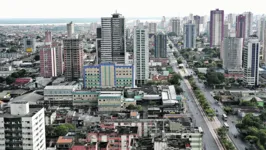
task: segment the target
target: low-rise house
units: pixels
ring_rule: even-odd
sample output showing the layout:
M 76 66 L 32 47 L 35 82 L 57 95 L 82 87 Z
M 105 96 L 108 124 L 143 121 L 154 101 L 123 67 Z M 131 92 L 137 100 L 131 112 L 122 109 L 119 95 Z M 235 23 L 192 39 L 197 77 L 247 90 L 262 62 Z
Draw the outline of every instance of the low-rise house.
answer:
M 72 137 L 64 136 L 60 136 L 57 141 L 56 144 L 56 146 L 57 150 L 68 150 L 72 148 L 74 144 L 74 138 Z

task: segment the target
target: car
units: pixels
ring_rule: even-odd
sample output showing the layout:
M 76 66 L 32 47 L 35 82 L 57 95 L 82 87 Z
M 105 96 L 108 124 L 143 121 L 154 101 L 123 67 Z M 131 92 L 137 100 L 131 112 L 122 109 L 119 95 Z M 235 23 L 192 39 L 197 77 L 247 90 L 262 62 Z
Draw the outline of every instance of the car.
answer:
M 237 138 L 237 135 L 235 133 L 234 138 Z

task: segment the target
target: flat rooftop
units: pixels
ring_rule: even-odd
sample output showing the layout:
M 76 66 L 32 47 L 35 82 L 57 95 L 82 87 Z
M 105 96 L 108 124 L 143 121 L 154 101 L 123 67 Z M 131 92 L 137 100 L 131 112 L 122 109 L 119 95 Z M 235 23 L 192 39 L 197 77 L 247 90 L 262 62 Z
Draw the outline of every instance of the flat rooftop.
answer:
M 100 93 L 99 98 L 109 97 L 113 97 L 111 98 L 115 97 L 114 98 L 123 96 L 120 94 L 101 94 Z
M 58 89 L 71 90 L 75 87 L 71 85 L 65 86 L 58 86 L 54 85 L 56 86 L 47 86 L 43 89 L 48 90 L 53 90 Z
M 11 115 L 10 110 L 9 108 L 6 112 L 2 113 L 0 113 L 0 117 L 7 118 L 16 118 L 27 117 L 31 117 L 36 114 L 36 113 L 42 109 L 43 108 L 30 108 L 29 111 L 29 113 L 24 115 Z M 18 103 L 24 104 L 24 102 L 20 102 Z
M 123 92 L 121 91 L 100 91 L 101 94 L 121 94 Z

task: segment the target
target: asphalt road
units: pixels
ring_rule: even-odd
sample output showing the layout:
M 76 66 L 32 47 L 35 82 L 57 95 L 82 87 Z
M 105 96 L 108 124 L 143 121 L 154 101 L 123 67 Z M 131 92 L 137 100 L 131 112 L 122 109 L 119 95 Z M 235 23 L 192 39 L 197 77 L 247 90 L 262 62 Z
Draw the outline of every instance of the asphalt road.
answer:
M 185 95 L 187 99 L 186 103 L 188 108 L 188 111 L 192 118 L 193 118 L 193 122 L 195 125 L 196 126 L 202 127 L 202 128 L 204 132 L 203 138 L 204 148 L 206 150 L 217 150 L 219 149 L 213 137 L 210 132 L 208 127 L 200 112 L 200 111 L 195 102 L 195 101 L 190 93 L 188 88 L 184 82 L 182 80 L 181 84 L 181 88 L 182 87 L 184 91 L 184 95 Z
M 215 113 L 218 114 L 218 120 L 223 124 L 224 122 L 222 118 L 222 114 L 224 114 L 224 112 L 222 106 L 216 103 L 216 101 L 211 95 L 209 90 L 205 88 L 203 83 L 199 83 L 197 79 L 198 78 L 194 76 L 196 83 L 200 89 L 204 94 L 206 98 L 210 104 L 210 105 L 213 109 L 219 111 Z M 230 118 L 229 116 L 227 122 L 229 126 L 229 130 L 228 134 L 230 138 L 233 142 L 237 148 L 239 150 L 244 150 L 246 146 L 247 147 L 249 146 L 243 141 L 239 138 L 235 138 L 234 135 L 239 135 L 239 133 L 236 128 L 235 125 Z

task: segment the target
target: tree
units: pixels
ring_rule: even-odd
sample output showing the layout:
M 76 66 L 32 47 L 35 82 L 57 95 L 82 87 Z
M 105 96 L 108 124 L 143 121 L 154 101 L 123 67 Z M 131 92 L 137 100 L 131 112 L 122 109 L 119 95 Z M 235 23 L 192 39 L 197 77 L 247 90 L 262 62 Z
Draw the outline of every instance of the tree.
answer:
M 142 111 L 143 109 L 141 105 L 137 105 L 136 108 L 138 111 Z
M 8 52 L 11 53 L 16 53 L 17 52 L 17 48 L 13 46 L 13 48 L 12 46 Z
M 219 63 L 217 65 L 218 68 L 223 68 L 223 65 Z
M 131 104 L 127 106 L 126 109 L 129 110 L 135 110 L 136 109 L 135 105 Z
M 6 79 L 6 84 L 13 84 L 11 83 L 15 82 L 15 78 L 14 78 L 10 76 L 9 75 Z
M 182 78 L 180 75 L 176 74 L 175 74 L 169 79 L 169 83 L 175 85 L 180 85 L 179 79 L 180 81 Z
M 17 72 L 20 78 L 21 77 L 25 77 L 27 73 L 28 72 L 24 69 L 22 69 Z
M 74 130 L 76 128 L 71 124 L 62 124 L 60 125 L 55 128 L 55 132 L 57 136 L 65 136 L 70 130 Z
M 179 86 L 175 85 L 175 88 L 176 94 L 181 94 L 183 91 L 183 89 Z
M 227 115 L 228 114 L 232 114 L 233 110 L 232 107 L 227 106 L 223 108 Z
M 6 80 L 2 77 L 0 77 L 0 83 L 4 82 Z
M 182 64 L 183 63 L 182 60 L 178 59 L 177 62 L 178 64 Z
M 256 143 L 258 141 L 258 137 L 249 135 L 245 137 L 245 140 L 249 141 L 251 143 Z
M 206 75 L 206 77 L 208 84 L 213 85 L 218 84 L 222 84 L 225 80 L 224 75 L 222 73 L 218 72 L 208 71 Z
M 35 55 L 34 59 L 35 61 L 39 61 L 40 59 L 40 55 Z
M 11 75 L 11 77 L 16 78 L 18 78 L 20 76 L 17 72 L 13 72 Z
M 169 44 L 170 49 L 174 48 L 173 47 L 172 44 Z

